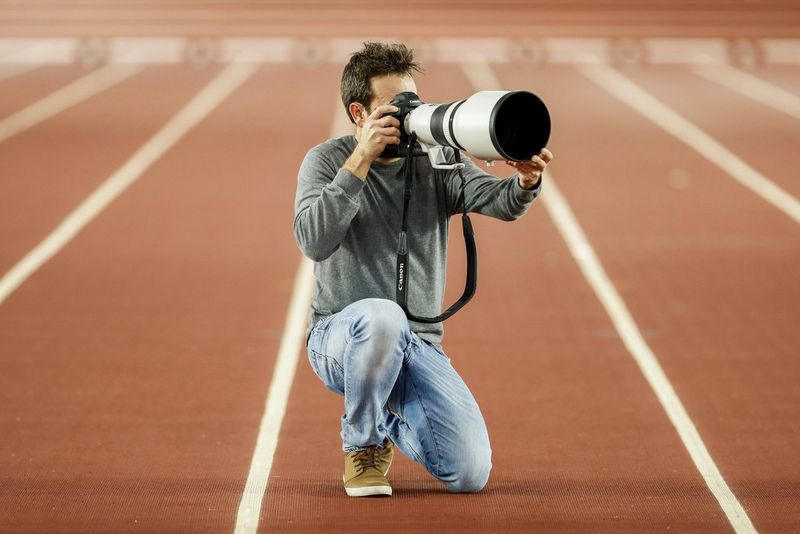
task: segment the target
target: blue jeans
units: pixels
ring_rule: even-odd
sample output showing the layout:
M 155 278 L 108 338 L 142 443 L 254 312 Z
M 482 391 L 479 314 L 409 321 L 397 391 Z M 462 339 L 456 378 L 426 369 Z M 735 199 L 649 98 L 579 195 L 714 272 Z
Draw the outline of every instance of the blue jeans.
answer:
M 442 350 L 411 332 L 406 315 L 396 303 L 383 299 L 363 299 L 318 322 L 309 334 L 308 355 L 312 368 L 328 389 L 343 396 L 345 412 L 340 423 L 344 451 L 360 450 L 372 445 L 381 445 L 387 437 L 408 457 L 423 465 L 430 474 L 444 482 L 448 490 L 454 492 L 474 492 L 484 488 L 491 468 L 491 449 L 484 420 L 476 401 Z

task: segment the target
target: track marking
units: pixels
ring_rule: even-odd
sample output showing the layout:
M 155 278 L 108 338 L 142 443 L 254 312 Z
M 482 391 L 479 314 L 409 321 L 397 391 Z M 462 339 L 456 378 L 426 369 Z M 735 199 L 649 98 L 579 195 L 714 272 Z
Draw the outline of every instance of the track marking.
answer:
M 642 42 L 645 52 L 647 62 L 653 64 L 694 64 L 723 63 L 727 61 L 730 55 L 727 39 L 718 38 L 667 38 L 645 38 Z
M 745 511 L 723 478 L 697 430 L 659 363 L 656 356 L 645 340 L 623 300 L 613 285 L 569 206 L 557 186 L 551 174 L 547 172 L 545 189 L 542 198 L 545 208 L 565 241 L 573 257 L 612 321 L 624 344 L 634 359 L 668 416 L 695 465 L 737 533 L 751 533 L 756 531 Z M 483 83 L 473 84 L 476 90 L 499 87 L 499 82 L 492 72 Z M 485 70 L 491 72 L 488 64 Z M 477 71 L 473 70 L 471 76 Z
M 800 97 L 784 89 L 759 78 L 742 70 L 723 64 L 704 66 L 695 66 L 691 69 L 694 73 L 718 84 L 730 90 L 737 92 L 762 104 L 787 114 L 800 120 Z
M 0 63 L 9 64 L 34 64 L 38 65 L 50 63 L 72 63 L 75 58 L 75 51 L 78 39 L 70 38 L 24 38 L 6 38 L 0 39 Z
M 45 97 L 0 121 L 0 142 L 5 140 L 103 91 L 117 84 L 141 71 L 143 66 L 124 66 L 110 65 L 93 71 Z
M 0 65 L 0 81 L 6 80 L 29 71 L 37 69 L 39 65 L 30 63 L 32 64 L 9 65 L 11 64 Z
M 462 70 L 470 83 L 476 90 L 501 90 L 502 85 L 495 75 L 488 62 L 477 60 L 461 63 Z
M 301 349 L 304 341 L 303 336 L 307 323 L 307 316 L 314 287 L 313 262 L 304 256 L 301 256 L 283 333 L 268 393 L 248 476 L 238 510 L 234 534 L 256 534 L 258 526 L 263 502 L 282 424 Z M 336 111 L 331 129 L 331 137 L 337 137 L 350 133 L 352 126 L 337 96 L 336 103 Z
M 787 65 L 785 64 L 796 65 L 800 64 L 800 40 L 796 39 L 771 39 L 767 38 L 758 40 L 765 56 L 765 63 L 769 65 L 778 64 Z
M 141 147 L 111 176 L 104 182 L 56 227 L 51 233 L 0 279 L 0 304 L 31 275 L 56 254 L 95 217 L 142 175 L 154 162 L 176 144 L 188 131 L 202 120 L 222 101 L 253 74 L 258 67 L 254 64 L 232 64 L 220 73 Z
M 740 158 L 692 123 L 667 106 L 611 67 L 602 64 L 576 66 L 577 70 L 595 84 L 637 111 L 729 174 L 741 184 L 786 214 L 796 222 L 800 223 L 800 203 L 797 199 L 750 166 Z
M 428 62 L 455 62 L 478 58 L 495 62 L 509 62 L 518 60 L 520 51 L 527 54 L 526 59 L 556 64 L 571 64 L 613 60 L 626 51 L 633 53 L 628 59 L 653 64 L 701 64 L 729 62 L 731 40 L 723 38 L 648 38 L 623 40 L 599 37 L 543 37 L 527 42 L 505 37 L 482 37 L 472 38 L 450 37 L 417 42 L 428 54 Z M 241 51 L 258 61 L 286 63 L 311 49 L 321 54 L 317 59 L 339 64 L 347 60 L 352 50 L 358 47 L 365 36 L 323 38 L 310 41 L 299 38 L 274 37 L 210 38 L 205 42 L 219 52 L 218 60 L 226 62 Z M 101 38 L 111 53 L 110 61 L 157 63 L 178 63 L 186 61 L 186 51 L 196 44 L 195 37 L 163 35 L 159 37 L 111 37 Z M 82 40 L 75 38 L 54 38 L 0 37 L 0 63 L 74 63 L 79 56 Z M 800 65 L 800 40 L 757 38 L 747 41 L 749 50 L 762 52 L 765 64 Z M 76 27 L 62 26 L 48 26 L 51 34 L 74 34 Z M 241 25 L 228 27 L 228 35 L 253 33 Z M 160 27 L 139 27 L 140 34 L 162 34 Z M 106 35 L 129 33 L 126 29 L 115 32 L 107 26 Z

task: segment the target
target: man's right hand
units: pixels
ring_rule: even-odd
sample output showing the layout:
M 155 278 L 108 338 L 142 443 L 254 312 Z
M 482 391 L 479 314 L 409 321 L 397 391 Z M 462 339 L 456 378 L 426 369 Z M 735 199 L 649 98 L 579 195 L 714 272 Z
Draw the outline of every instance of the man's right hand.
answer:
M 366 179 L 367 173 L 373 161 L 379 158 L 387 144 L 400 144 L 399 120 L 387 114 L 398 111 L 397 107 L 390 105 L 383 105 L 376 108 L 367 118 L 359 133 L 356 147 L 352 154 L 342 166 L 362 180 Z

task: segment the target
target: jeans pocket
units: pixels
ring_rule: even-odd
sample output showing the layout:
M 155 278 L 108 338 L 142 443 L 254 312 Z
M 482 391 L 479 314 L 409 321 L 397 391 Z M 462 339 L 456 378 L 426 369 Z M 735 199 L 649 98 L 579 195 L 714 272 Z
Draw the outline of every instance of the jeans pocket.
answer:
M 308 354 L 310 364 L 314 372 L 323 383 L 327 389 L 340 395 L 344 395 L 344 383 L 343 370 L 339 364 L 335 359 L 319 354 L 314 351 L 309 349 Z
M 316 340 L 316 347 L 319 348 L 324 344 L 325 337 L 327 330 L 327 325 L 334 316 L 330 315 L 319 320 L 309 331 L 306 341 L 306 346 L 310 348 L 312 345 L 312 340 Z

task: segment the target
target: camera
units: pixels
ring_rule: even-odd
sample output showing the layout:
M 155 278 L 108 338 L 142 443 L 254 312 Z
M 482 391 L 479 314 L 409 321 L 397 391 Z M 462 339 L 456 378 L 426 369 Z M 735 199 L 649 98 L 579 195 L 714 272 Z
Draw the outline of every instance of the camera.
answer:
M 396 95 L 390 103 L 398 108 L 397 112 L 390 114 L 400 121 L 401 141 L 399 145 L 387 145 L 381 156 L 385 158 L 407 157 L 409 148 L 408 142 L 412 133 L 416 136 L 416 143 L 411 148 L 413 157 L 428 154 L 432 167 L 439 169 L 450 169 L 456 166 L 447 161 L 443 149 L 447 147 L 464 151 L 477 158 L 490 162 L 495 160 L 528 161 L 545 147 L 549 139 L 551 127 L 550 116 L 546 106 L 539 97 L 529 91 L 480 91 L 466 99 L 444 104 L 424 104 L 414 92 L 403 92 Z

